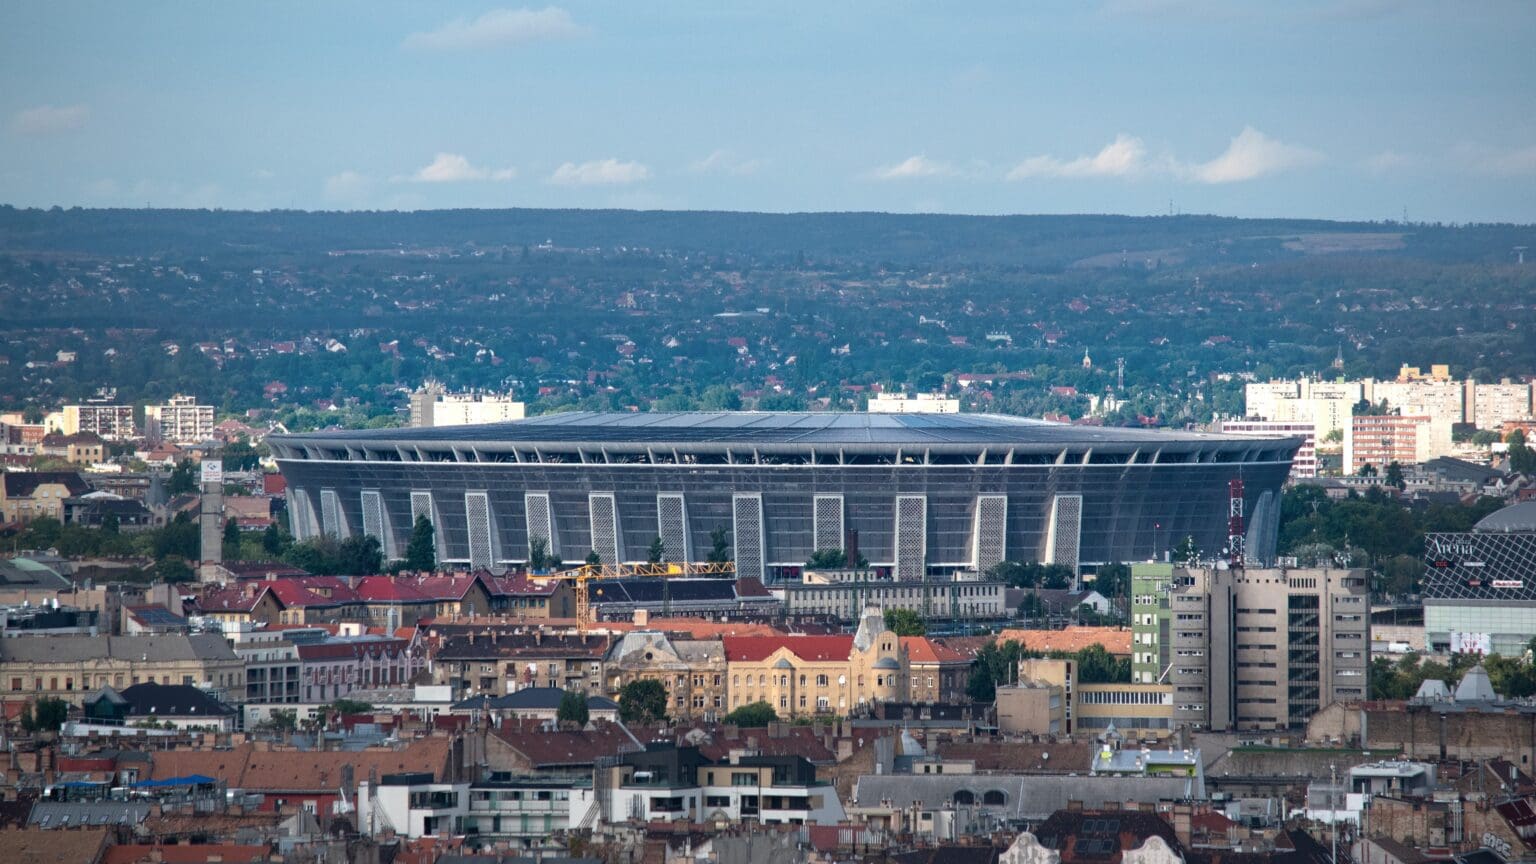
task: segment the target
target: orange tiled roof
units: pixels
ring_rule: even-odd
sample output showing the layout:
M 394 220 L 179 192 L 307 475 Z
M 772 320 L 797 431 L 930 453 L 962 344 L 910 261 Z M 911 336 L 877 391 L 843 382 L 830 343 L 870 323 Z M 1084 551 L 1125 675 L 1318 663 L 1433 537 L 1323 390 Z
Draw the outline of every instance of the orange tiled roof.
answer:
M 997 642 L 1016 641 L 1025 649 L 1044 652 L 1057 651 L 1076 652 L 1095 644 L 1103 646 L 1111 655 L 1127 656 L 1131 654 L 1132 632 L 1128 629 L 1109 627 L 1070 626 L 1060 631 L 1042 630 L 1007 629 L 998 634 Z
M 918 663 L 969 662 L 973 657 L 923 636 L 907 636 L 900 638 L 901 645 L 907 651 L 909 662 Z

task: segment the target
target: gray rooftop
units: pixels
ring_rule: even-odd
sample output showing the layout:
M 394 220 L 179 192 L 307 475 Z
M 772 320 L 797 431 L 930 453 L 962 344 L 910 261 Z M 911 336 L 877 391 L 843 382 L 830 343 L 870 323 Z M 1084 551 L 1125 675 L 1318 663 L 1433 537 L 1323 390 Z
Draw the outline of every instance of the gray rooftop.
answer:
M 1134 777 L 1103 775 L 1019 775 L 1015 774 L 927 775 L 860 775 L 855 788 L 854 807 L 880 807 L 883 800 L 895 807 L 909 807 L 916 801 L 925 809 L 936 809 L 955 802 L 956 792 L 969 792 L 979 806 L 988 792 L 1003 792 L 1005 804 L 987 808 L 1008 819 L 1043 820 L 1058 810 L 1065 809 L 1070 801 L 1081 801 L 1086 809 L 1098 809 L 1106 803 L 1149 802 L 1206 798 L 1203 783 L 1196 778 Z
M 1474 531 L 1490 533 L 1521 533 L 1536 532 L 1536 500 L 1529 500 L 1505 507 L 1486 516 L 1474 526 Z
M 469 445 L 568 446 L 636 445 L 652 447 L 751 446 L 791 445 L 829 447 L 868 445 L 917 448 L 941 448 L 947 445 L 994 448 L 1092 446 L 1230 445 L 1238 449 L 1267 446 L 1265 440 L 1233 435 L 1071 425 L 995 414 L 884 414 L 820 412 L 692 412 L 612 413 L 568 412 L 494 424 L 446 427 L 332 431 L 268 437 L 279 453 L 295 459 L 307 447 L 449 444 Z
M 225 660 L 238 661 L 237 655 L 220 634 L 166 634 L 147 636 L 106 636 L 66 635 L 32 637 L 0 640 L 0 661 L 48 663 L 65 663 L 107 659 L 144 662 Z

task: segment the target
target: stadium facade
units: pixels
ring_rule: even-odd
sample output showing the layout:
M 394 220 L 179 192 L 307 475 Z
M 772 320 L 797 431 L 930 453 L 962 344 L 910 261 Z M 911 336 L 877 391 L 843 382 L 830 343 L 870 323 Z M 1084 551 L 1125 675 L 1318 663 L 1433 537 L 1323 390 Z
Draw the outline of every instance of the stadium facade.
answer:
M 798 572 L 815 549 L 842 548 L 850 530 L 870 563 L 905 581 L 1013 560 L 1085 565 L 1156 558 L 1188 534 L 1213 555 L 1226 543 L 1229 479 L 1244 479 L 1250 558 L 1272 560 L 1278 524 L 1279 492 L 1301 440 L 1075 426 L 996 415 L 957 415 L 735 412 L 622 414 L 566 413 L 482 426 L 320 432 L 267 438 L 287 483 L 290 518 L 297 538 L 364 533 L 379 537 L 389 557 L 403 554 L 415 516 L 427 515 L 436 527 L 440 561 L 499 569 L 525 563 L 532 538 L 545 538 L 552 553 L 577 562 L 595 550 L 605 563 L 643 561 L 654 538 L 662 537 L 668 560 L 702 560 L 711 548 L 711 530 L 724 527 L 740 575 L 771 579 Z
M 1536 636 L 1536 500 L 1513 504 L 1483 518 L 1469 532 L 1431 533 L 1425 536 L 1426 571 L 1422 581 L 1426 647 L 1437 652 L 1497 653 L 1507 657 L 1523 655 L 1530 640 Z

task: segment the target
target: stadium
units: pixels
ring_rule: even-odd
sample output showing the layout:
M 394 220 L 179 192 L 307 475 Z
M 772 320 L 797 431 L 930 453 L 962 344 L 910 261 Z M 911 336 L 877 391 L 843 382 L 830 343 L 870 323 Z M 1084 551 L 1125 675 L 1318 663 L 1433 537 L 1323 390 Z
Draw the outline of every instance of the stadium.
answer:
M 1244 480 L 1248 556 L 1267 562 L 1274 557 L 1280 490 L 1301 440 L 1077 426 L 994 414 L 724 413 L 564 413 L 489 425 L 279 434 L 267 438 L 287 483 L 290 519 L 296 536 L 374 534 L 391 558 L 403 554 L 415 516 L 427 515 L 437 529 L 439 561 L 500 570 L 526 562 L 531 539 L 544 538 L 551 553 L 576 562 L 595 550 L 604 563 L 644 561 L 655 537 L 662 538 L 668 560 L 702 560 L 711 549 L 711 531 L 723 529 L 739 574 L 771 580 L 796 575 L 816 549 L 843 548 L 856 531 L 857 547 L 870 564 L 902 580 L 988 567 L 1004 559 L 1085 566 L 1158 557 L 1188 534 L 1210 555 L 1226 546 L 1230 479 Z

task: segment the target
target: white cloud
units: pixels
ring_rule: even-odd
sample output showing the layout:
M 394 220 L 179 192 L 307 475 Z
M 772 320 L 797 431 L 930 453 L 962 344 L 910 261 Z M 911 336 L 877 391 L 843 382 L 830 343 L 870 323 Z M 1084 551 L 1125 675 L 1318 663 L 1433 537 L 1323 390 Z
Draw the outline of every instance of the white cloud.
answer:
M 901 162 L 875 170 L 872 176 L 879 180 L 899 180 L 951 176 L 957 173 L 953 166 L 943 161 L 931 160 L 923 155 L 915 155 Z
M 625 185 L 647 180 L 651 175 L 650 168 L 638 162 L 610 158 L 579 163 L 566 162 L 559 166 L 549 178 L 549 182 L 556 185 L 579 186 L 602 185 Z
M 326 200 L 350 203 L 358 201 L 367 194 L 373 184 L 371 178 L 353 170 L 346 170 L 325 179 L 323 190 Z
M 1055 178 L 1123 177 L 1137 175 L 1148 170 L 1145 145 L 1140 138 L 1121 134 L 1094 155 L 1065 160 L 1049 155 L 1029 157 L 1009 171 L 1005 180 L 1020 180 L 1040 177 Z
M 1324 160 L 1323 153 L 1306 148 L 1287 144 L 1267 136 L 1250 126 L 1245 128 L 1233 138 L 1224 152 L 1210 161 L 1187 166 L 1189 176 L 1197 181 L 1210 184 L 1244 181 L 1299 168 L 1309 167 Z
M 761 159 L 742 159 L 730 150 L 718 149 L 689 167 L 692 172 L 706 174 L 722 174 L 734 176 L 744 176 L 756 173 L 765 164 Z
M 89 116 L 89 107 L 81 104 L 66 106 L 41 105 L 16 112 L 12 118 L 11 128 L 20 135 L 41 136 L 77 131 L 85 126 Z
M 575 23 L 567 11 L 550 5 L 540 10 L 525 8 L 491 10 L 474 19 L 458 18 L 448 22 L 437 29 L 410 34 L 403 43 L 406 48 L 428 50 L 467 50 L 508 47 L 535 42 L 575 38 L 587 34 L 587 29 Z
M 492 180 L 497 181 L 512 180 L 516 175 L 515 168 L 505 168 L 492 170 L 473 165 L 467 158 L 459 154 L 441 152 L 436 154 L 433 161 L 407 177 L 392 179 L 426 183 L 441 183 Z
M 1466 170 L 1480 174 L 1508 177 L 1536 175 L 1536 145 L 1516 148 L 1494 148 L 1481 145 L 1461 144 L 1452 151 L 1452 159 Z
M 1367 157 L 1363 162 L 1364 166 L 1371 174 L 1382 174 L 1404 170 L 1419 165 L 1420 158 L 1388 149 Z

